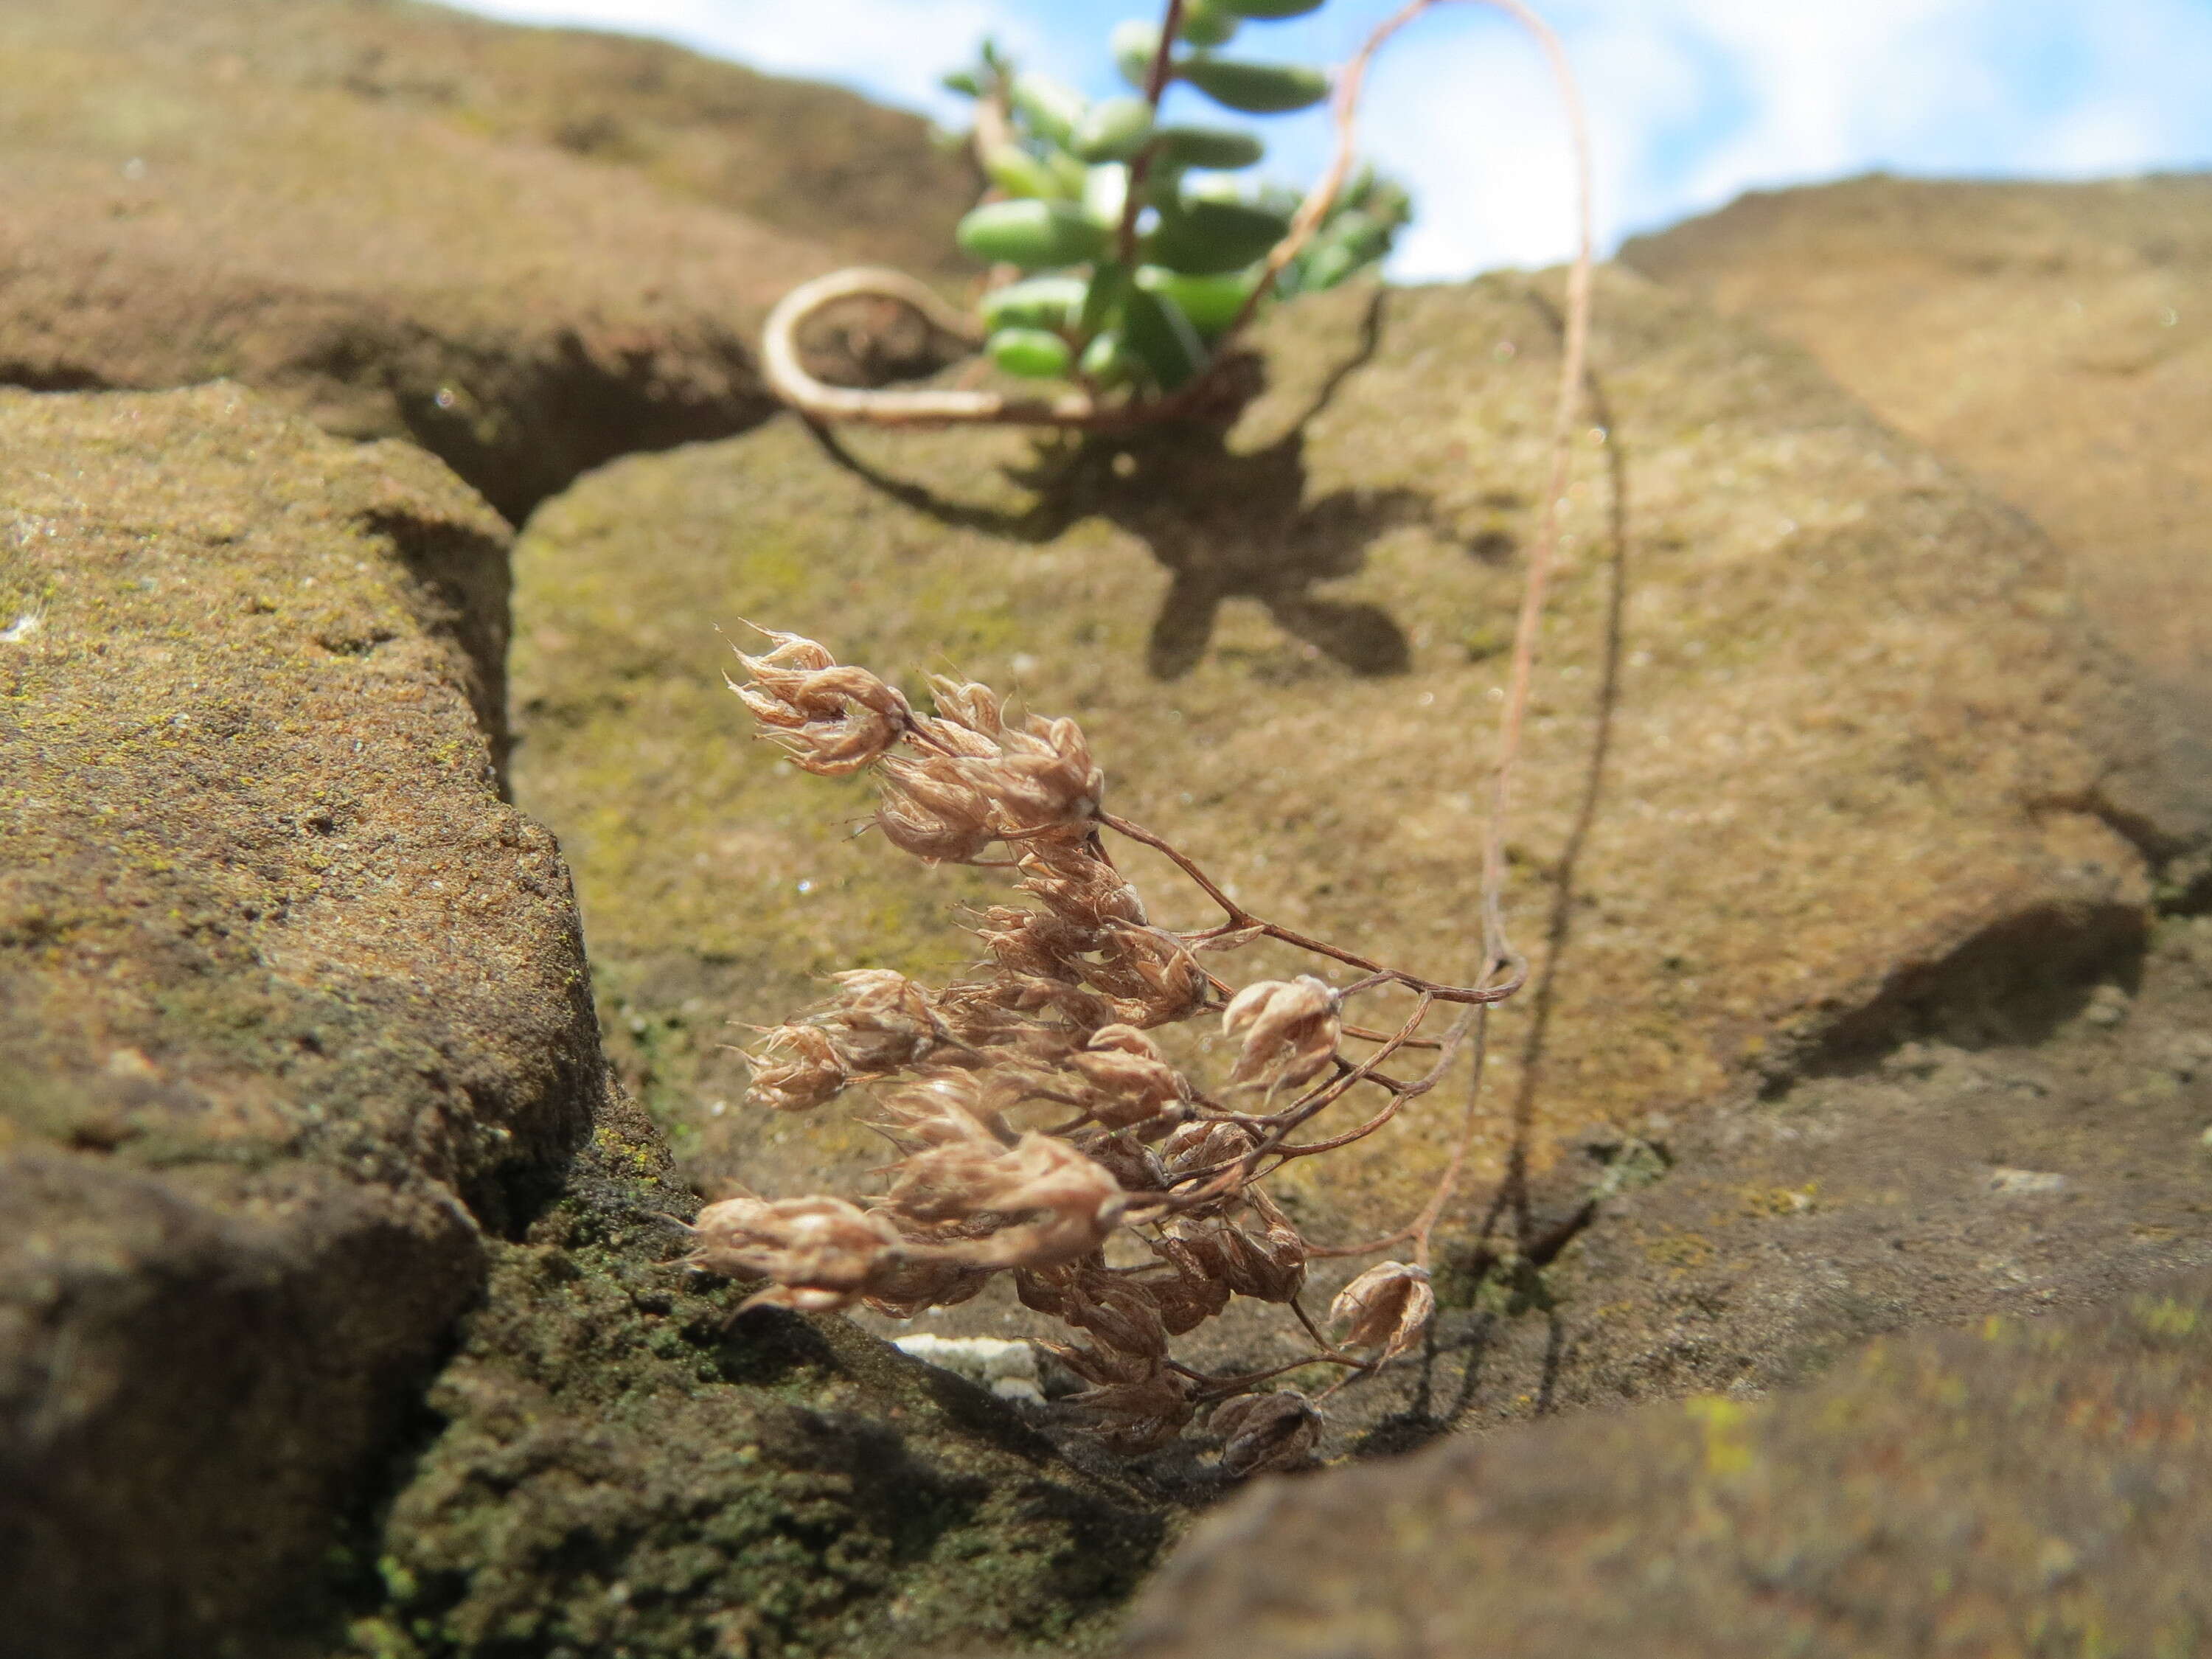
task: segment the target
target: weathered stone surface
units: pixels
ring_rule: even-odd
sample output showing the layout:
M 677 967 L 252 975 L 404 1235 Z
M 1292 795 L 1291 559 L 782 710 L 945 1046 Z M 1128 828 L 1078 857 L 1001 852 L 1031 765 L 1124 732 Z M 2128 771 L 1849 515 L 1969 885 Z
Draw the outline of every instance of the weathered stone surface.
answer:
M 1626 244 L 1623 261 L 1802 346 L 1886 419 L 1972 469 L 2038 518 L 2065 550 L 2082 605 L 2162 688 L 2174 756 L 2168 784 L 2186 792 L 2164 809 L 2185 817 L 2196 842 L 2212 836 L 2212 453 L 2203 441 L 2212 388 L 2212 177 L 2198 173 L 2083 184 L 1969 183 L 1865 178 L 1824 186 L 1747 196 L 1723 211 Z
M 1475 1655 L 1837 1656 L 2203 1654 L 2212 1628 L 2212 1288 L 2202 1276 L 2126 1297 L 2099 1316 L 2068 1321 L 1990 1320 L 1974 1331 L 1874 1344 L 1808 1391 L 1751 1405 L 1714 1397 L 1455 1441 L 1404 1462 L 1264 1483 L 1201 1524 L 1139 1602 L 1124 1651 L 1134 1659 Z
M 1164 1533 L 1155 1503 L 1064 1467 L 997 1401 L 902 1360 L 841 1322 L 732 1315 L 739 1291 L 686 1281 L 667 1216 L 691 1208 L 653 1130 L 607 1085 L 564 867 L 550 836 L 498 799 L 489 734 L 505 629 L 505 526 L 434 460 L 408 445 L 343 443 L 224 385 L 169 394 L 0 394 L 0 1563 L 9 1650 L 50 1659 L 194 1659 L 211 1654 L 893 1653 L 921 1640 L 1097 1640 Z
M 519 550 L 518 793 L 558 829 L 577 866 L 596 969 L 626 1071 L 699 1162 L 779 1191 L 854 1187 L 874 1150 L 826 1114 L 763 1124 L 744 1112 L 724 1021 L 769 1022 L 820 995 L 814 974 L 870 963 L 933 973 L 972 954 L 945 907 L 993 890 L 985 873 L 921 871 L 873 840 L 848 840 L 860 793 L 778 770 L 719 684 L 723 628 L 745 618 L 817 633 L 845 658 L 898 674 L 949 665 L 1081 719 L 1109 772 L 1115 808 L 1159 829 L 1279 920 L 1440 975 L 1471 954 L 1477 816 L 1555 360 L 1553 313 L 1516 281 L 1387 295 L 1370 352 L 1362 293 L 1287 308 L 1266 335 L 1274 386 L 1223 450 L 1187 432 L 1041 458 L 1018 436 L 849 436 L 845 465 L 790 422 L 728 444 L 611 466 L 543 514 Z M 1476 1190 L 1493 1184 L 1518 1140 L 1538 1172 L 1586 1136 L 1628 1136 L 1863 1046 L 1925 1028 L 1972 1042 L 2033 1033 L 2079 1003 L 2088 977 L 2141 948 L 2148 897 L 2142 854 L 2101 817 L 2109 779 L 2142 757 L 2132 696 L 2072 616 L 2057 556 L 2032 527 L 1876 424 L 1806 362 L 1632 277 L 1605 283 L 1596 368 L 1610 442 L 1583 445 L 1514 839 L 1514 931 L 1546 973 L 1547 929 L 1559 971 L 1498 1020 Z M 1443 1107 L 1279 1183 L 1321 1237 L 1401 1222 L 1419 1204 L 1449 1131 Z M 1156 898 L 1155 912 L 1195 925 L 1199 905 Z
M 342 91 L 368 103 L 402 106 L 489 136 L 553 147 L 624 173 L 631 183 L 721 208 L 857 258 L 963 280 L 973 269 L 951 243 L 952 229 L 981 187 L 970 161 L 931 143 L 927 121 L 831 86 L 773 76 L 648 39 L 570 29 L 520 27 L 411 0 L 86 0 L 63 9 L 9 0 L 0 15 L 9 43 L 125 50 L 149 62 L 208 67 L 242 82 Z
M 872 204 L 920 166 L 934 181 L 908 192 L 916 226 L 939 229 L 958 168 L 874 160 L 921 149 L 917 123 L 865 118 L 847 94 L 769 82 L 664 48 L 502 29 L 423 9 L 271 3 L 186 7 L 120 3 L 0 8 L 0 137 L 11 159 L 0 188 L 0 379 L 39 389 L 169 386 L 229 376 L 347 437 L 413 436 L 517 521 L 544 496 L 609 456 L 740 431 L 769 412 L 750 343 L 767 307 L 793 283 L 840 263 L 838 252 L 788 227 L 809 215 L 757 220 L 698 198 L 811 198 L 825 217 L 858 194 L 842 246 L 884 222 Z M 852 117 L 819 164 L 866 186 L 826 185 L 808 168 L 762 163 L 758 124 L 791 142 Z M 629 165 L 599 159 L 600 128 L 639 135 Z M 758 180 L 757 190 L 717 187 L 726 173 Z M 585 126 L 568 134 L 554 114 L 563 107 Z
M 505 624 L 505 526 L 435 462 L 409 446 L 342 444 L 221 384 L 185 394 L 0 396 L 0 1552 L 12 1639 L 36 1652 L 192 1653 L 311 1579 L 331 1534 L 484 1274 L 483 1231 L 519 1223 L 559 1172 L 605 1085 L 564 871 L 550 838 L 499 800 L 481 708 L 496 709 Z
M 464 1346 L 427 1396 L 444 1425 L 415 1458 L 376 1543 L 377 1609 L 354 1625 L 350 1650 L 380 1659 L 512 1655 L 830 1655 L 854 1659 L 984 1648 L 1097 1652 L 1169 1530 L 1170 1510 L 1114 1478 L 1078 1474 L 1001 1402 L 962 1380 L 908 1359 L 843 1321 L 760 1311 L 731 1321 L 741 1291 L 670 1271 L 676 1236 L 650 1212 L 690 1206 L 690 1194 L 668 1179 L 667 1152 L 642 1117 L 620 1107 L 606 1115 L 562 1197 L 520 1243 L 495 1246 L 487 1307 L 469 1322 Z

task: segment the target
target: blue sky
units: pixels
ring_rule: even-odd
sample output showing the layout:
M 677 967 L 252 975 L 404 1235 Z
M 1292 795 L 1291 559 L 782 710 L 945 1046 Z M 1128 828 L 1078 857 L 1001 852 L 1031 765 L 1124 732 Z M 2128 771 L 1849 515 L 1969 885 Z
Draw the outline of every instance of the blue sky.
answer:
M 1598 156 L 1598 222 L 1605 241 L 1722 204 L 1742 191 L 1881 168 L 1915 174 L 2078 177 L 2212 166 L 2212 0 L 1535 0 L 1564 36 L 1590 104 Z M 1376 69 L 1363 120 L 1364 149 L 1414 189 L 1421 216 L 1393 269 L 1405 277 L 1449 277 L 1500 264 L 1545 264 L 1565 255 L 1571 235 L 1563 129 L 1540 59 L 1488 7 L 1450 4 L 1432 11 L 1401 35 Z M 836 81 L 884 100 L 957 120 L 962 106 L 934 86 L 988 32 L 1028 64 L 1099 94 L 1116 88 L 1103 40 L 1115 21 L 1159 11 L 1144 0 L 471 0 L 465 9 L 516 21 L 571 23 L 660 36 L 765 69 Z M 1237 53 L 1334 63 L 1399 0 L 1333 0 L 1308 19 L 1244 27 Z M 1318 115 L 1267 119 L 1270 173 L 1304 184 L 1326 154 L 1326 129 Z

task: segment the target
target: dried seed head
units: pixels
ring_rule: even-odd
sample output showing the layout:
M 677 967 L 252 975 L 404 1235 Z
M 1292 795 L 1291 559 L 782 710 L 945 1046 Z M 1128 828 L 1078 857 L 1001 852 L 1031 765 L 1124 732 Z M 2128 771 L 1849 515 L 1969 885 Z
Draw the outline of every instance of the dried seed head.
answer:
M 869 1292 L 862 1298 L 870 1309 L 892 1318 L 911 1319 L 929 1308 L 957 1305 L 972 1298 L 984 1288 L 992 1276 L 992 1270 L 951 1260 L 923 1258 L 891 1262 L 871 1275 Z
M 985 912 L 976 933 L 1000 965 L 1018 973 L 1074 982 L 1079 978 L 1079 959 L 1099 946 L 1100 933 L 1053 914 L 1010 906 L 994 906 Z
M 913 714 L 902 695 L 864 669 L 836 665 L 826 649 L 805 637 L 763 629 L 776 643 L 763 656 L 737 653 L 751 679 L 746 684 L 729 682 L 733 691 L 803 769 L 835 776 L 859 770 L 881 757 L 913 726 Z
M 1087 965 L 1085 972 L 1091 983 L 1114 998 L 1131 1023 L 1152 1027 L 1179 1021 L 1199 1011 L 1205 1000 L 1209 983 L 1191 952 L 1172 936 L 1157 929 L 1123 925 L 1108 931 L 1101 942 L 1102 962 Z
M 1231 1075 L 1233 1082 L 1264 1081 L 1271 1089 L 1297 1086 L 1327 1069 L 1335 1054 L 1341 1031 L 1336 994 L 1320 978 L 1302 975 L 1292 981 L 1261 981 L 1244 988 L 1223 1012 L 1223 1034 L 1245 1033 L 1244 1042 Z
M 1093 760 L 1085 737 L 1073 720 L 1030 718 L 1024 732 L 1005 731 L 1002 735 L 1003 751 L 998 757 L 965 762 L 978 787 L 992 799 L 998 820 L 1006 832 L 1025 836 L 1059 835 L 1088 836 L 1103 799 L 1104 775 Z
M 878 1093 L 876 1115 L 867 1121 L 903 1150 L 912 1152 L 928 1147 L 967 1144 L 1000 1146 L 1012 1143 L 1013 1136 L 1002 1115 L 1000 1092 L 973 1073 L 950 1069 L 926 1073 L 911 1083 Z
M 806 1110 L 818 1106 L 836 1097 L 850 1079 L 850 1073 L 827 1034 L 817 1026 L 786 1024 L 767 1031 L 757 1050 L 742 1054 L 754 1073 L 745 1097 L 750 1103 L 784 1111 Z
M 1181 1073 L 1161 1060 L 1113 1046 L 1098 1052 L 1098 1034 L 1094 1034 L 1087 1050 L 1070 1056 L 1069 1064 L 1087 1084 L 1080 1101 L 1093 1120 L 1109 1128 L 1136 1128 L 1162 1133 L 1181 1121 L 1187 1110 L 1188 1086 Z M 1103 1029 L 1130 1031 L 1126 1025 Z
M 1066 1321 L 1089 1332 L 1099 1346 L 1115 1353 L 1164 1360 L 1167 1352 L 1167 1333 L 1153 1301 L 1141 1286 L 1103 1281 L 1070 1296 Z
M 921 988 L 904 975 L 886 969 L 842 971 L 831 976 L 839 988 L 835 1002 L 816 1020 L 828 1031 L 849 1070 L 857 1073 L 886 1074 L 925 1059 L 945 1034 Z
M 1191 1270 L 1236 1293 L 1268 1303 L 1288 1304 L 1304 1285 L 1308 1246 L 1294 1227 L 1270 1204 L 1255 1217 L 1255 1227 L 1235 1224 L 1217 1215 L 1186 1214 L 1166 1224 L 1162 1243 L 1174 1246 L 1174 1259 L 1188 1263 Z M 1264 1197 L 1250 1188 L 1245 1197 Z
M 1320 1437 L 1323 1420 L 1318 1409 L 1300 1392 L 1286 1389 L 1267 1394 L 1240 1395 L 1224 1402 L 1213 1411 L 1208 1425 L 1227 1438 L 1219 1460 L 1223 1472 L 1237 1477 L 1292 1469 L 1310 1460 Z
M 1109 1171 L 1068 1144 L 1042 1133 L 1030 1133 L 1000 1159 L 1002 1182 L 988 1200 L 987 1208 L 1006 1213 L 1036 1213 L 1037 1219 L 995 1236 L 977 1259 L 998 1266 L 1044 1267 L 1076 1259 L 1102 1247 L 1127 1206 L 1127 1197 Z
M 989 803 L 953 763 L 936 756 L 917 762 L 889 756 L 881 762 L 882 797 L 875 822 L 890 844 L 931 864 L 973 862 L 997 836 L 990 823 Z
M 1392 1261 L 1373 1266 L 1350 1282 L 1334 1299 L 1328 1316 L 1331 1323 L 1349 1325 L 1344 1346 L 1376 1348 L 1379 1359 L 1389 1359 L 1409 1350 L 1421 1340 L 1435 1312 L 1435 1297 L 1427 1269 Z
M 1096 929 L 1118 923 L 1144 927 L 1148 921 L 1140 896 L 1120 872 L 1083 845 L 1046 841 L 1027 846 L 1018 860 L 1023 878 L 1018 885 L 1038 896 L 1054 914 L 1082 927 Z
M 1112 1449 L 1127 1455 L 1152 1449 L 1175 1437 L 1195 1413 L 1186 1381 L 1162 1366 L 1140 1377 L 1098 1384 L 1073 1397 L 1069 1403 L 1090 1417 L 1095 1434 Z
M 1245 1157 L 1259 1144 L 1250 1130 L 1239 1124 L 1214 1121 L 1189 1122 L 1175 1131 L 1162 1146 L 1160 1154 L 1164 1167 L 1171 1182 L 1197 1175 Z
M 1182 1334 L 1222 1312 L 1233 1292 L 1218 1271 L 1218 1258 L 1212 1251 L 1194 1247 L 1188 1237 L 1193 1224 L 1179 1218 L 1163 1229 L 1161 1237 L 1147 1241 L 1158 1257 L 1175 1270 L 1172 1276 L 1148 1281 L 1164 1323 L 1171 1335 Z
M 806 1310 L 824 1310 L 848 1306 L 872 1287 L 872 1279 L 893 1264 L 902 1242 L 896 1231 L 885 1218 L 866 1212 L 845 1200 L 821 1197 L 773 1201 L 740 1196 L 704 1206 L 692 1226 L 696 1245 L 687 1262 L 725 1277 L 764 1277 L 775 1281 L 771 1288 L 750 1297 L 743 1306 L 775 1305 Z
M 938 717 L 935 724 L 964 731 L 990 740 L 994 750 L 1004 730 L 1002 702 L 989 687 L 946 676 L 931 675 L 929 684 Z

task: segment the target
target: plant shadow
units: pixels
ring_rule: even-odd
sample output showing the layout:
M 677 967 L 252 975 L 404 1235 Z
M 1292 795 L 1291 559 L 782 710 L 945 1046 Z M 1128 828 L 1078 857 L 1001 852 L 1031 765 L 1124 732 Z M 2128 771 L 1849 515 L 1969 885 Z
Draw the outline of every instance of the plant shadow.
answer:
M 949 525 L 1032 543 L 1052 539 L 1084 518 L 1102 517 L 1143 541 L 1171 579 L 1147 639 L 1146 668 L 1156 678 L 1170 681 L 1189 672 L 1206 654 L 1224 602 L 1240 598 L 1257 601 L 1281 629 L 1357 676 L 1402 674 L 1412 666 L 1407 632 L 1381 605 L 1318 594 L 1317 586 L 1358 574 L 1375 538 L 1398 526 L 1433 522 L 1433 501 L 1424 493 L 1402 488 L 1335 491 L 1308 503 L 1304 433 L 1346 380 L 1376 354 L 1389 295 L 1376 289 L 1363 316 L 1358 343 L 1282 436 L 1255 453 L 1232 451 L 1224 427 L 1190 422 L 1040 444 L 1030 465 L 1011 476 L 1036 492 L 1036 507 L 1018 514 L 948 501 L 924 484 L 895 477 L 854 453 L 827 428 L 814 427 L 816 440 L 836 463 L 902 503 Z M 1257 359 L 1241 359 L 1240 407 L 1259 391 Z

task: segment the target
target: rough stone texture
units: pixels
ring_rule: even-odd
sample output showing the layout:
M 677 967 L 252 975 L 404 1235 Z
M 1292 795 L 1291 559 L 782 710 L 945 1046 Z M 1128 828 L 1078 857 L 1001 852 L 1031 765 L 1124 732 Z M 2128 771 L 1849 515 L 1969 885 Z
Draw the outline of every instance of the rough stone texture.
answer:
M 1263 1483 L 1200 1525 L 1139 1604 L 1124 1651 L 1132 1659 L 1322 1659 L 1477 1655 L 1826 1656 L 2200 1656 L 2212 1647 L 2212 1285 L 2201 1276 L 2125 1297 L 2099 1316 L 2070 1321 L 1987 1320 L 1975 1331 L 1875 1343 L 1807 1392 L 1751 1405 L 1713 1397 L 1453 1442 L 1406 1462 Z
M 1333 295 L 1282 312 L 1266 337 L 1274 386 L 1223 450 L 1188 432 L 1037 459 L 1024 437 L 905 434 L 848 437 L 843 465 L 796 424 L 604 470 L 542 515 L 518 550 L 518 790 L 575 859 L 599 987 L 625 1073 L 697 1162 L 779 1191 L 854 1188 L 874 1151 L 830 1113 L 763 1124 L 744 1111 L 724 1021 L 769 1022 L 821 994 L 814 974 L 874 963 L 931 974 L 973 953 L 945 909 L 993 890 L 985 873 L 922 869 L 845 831 L 864 797 L 777 768 L 719 683 L 722 628 L 744 618 L 818 633 L 844 658 L 900 675 L 950 665 L 1084 720 L 1121 811 L 1166 832 L 1267 914 L 1430 973 L 1455 972 L 1471 953 L 1476 819 L 1555 361 L 1553 313 L 1521 282 L 1498 279 L 1462 289 Z M 2077 623 L 2057 556 L 2034 529 L 1876 424 L 1808 363 L 1632 276 L 1604 283 L 1596 372 L 1611 441 L 1583 444 L 1513 848 L 1515 933 L 1538 958 L 1540 986 L 1499 1020 L 1474 1189 L 1492 1185 L 1516 1144 L 1540 1172 L 1589 1137 L 1659 1136 L 1658 1122 L 1923 1029 L 1971 1042 L 2030 1036 L 2079 1004 L 2091 978 L 2142 948 L 2148 891 L 2142 854 L 2112 825 L 2108 795 L 2143 750 L 2132 694 Z M 1279 1183 L 1321 1237 L 1403 1220 L 1426 1189 L 1453 1114 L 1440 1107 Z M 1169 921 L 1206 920 L 1198 904 L 1155 899 Z M 1546 980 L 1547 936 L 1569 952 Z
M 168 394 L 0 394 L 0 1560 L 9 1649 L 46 1659 L 199 1659 L 200 1655 L 881 1654 L 952 1639 L 1097 1642 L 1164 1533 L 1158 1504 L 1063 1465 L 999 1402 L 893 1355 L 842 1322 L 732 1315 L 738 1292 L 686 1281 L 666 1214 L 690 1212 L 655 1133 L 607 1085 L 565 870 L 550 836 L 498 798 L 489 738 L 505 628 L 505 526 L 433 459 L 406 444 L 349 445 L 220 384 Z
M 540 499 L 611 455 L 735 433 L 769 413 L 750 342 L 774 299 L 862 243 L 895 256 L 950 234 L 962 169 L 927 150 L 919 125 L 832 90 L 769 80 L 644 43 L 504 28 L 426 8 L 266 0 L 180 5 L 147 0 L 59 7 L 14 0 L 0 8 L 0 139 L 10 158 L 0 190 L 0 379 L 38 389 L 167 386 L 234 377 L 343 436 L 413 436 L 518 522 Z M 812 239 L 827 221 L 842 225 L 835 246 Z
M 774 76 L 652 40 L 573 29 L 520 27 L 411 0 L 87 0 L 63 9 L 7 0 L 0 21 L 11 42 L 125 50 L 152 62 L 208 67 L 246 82 L 341 91 L 368 104 L 400 106 L 491 137 L 550 147 L 619 171 L 632 184 L 724 209 L 860 260 L 892 263 L 918 274 L 964 279 L 974 269 L 951 244 L 951 231 L 981 188 L 971 162 L 932 144 L 927 121 L 831 86 Z
M 374 1549 L 375 1573 L 348 1650 L 376 1659 L 463 1656 L 834 1656 L 847 1659 L 1043 1644 L 1058 1652 L 1097 1652 L 1169 1530 L 1170 1511 L 1114 1476 L 1079 1474 L 1005 1405 L 969 1383 L 903 1357 L 842 1321 L 759 1311 L 731 1321 L 740 1292 L 669 1269 L 676 1236 L 650 1213 L 690 1207 L 690 1194 L 670 1181 L 666 1151 L 642 1117 L 621 1107 L 606 1115 L 561 1200 L 519 1243 L 495 1245 L 488 1304 L 427 1400 L 444 1425 L 411 1460 Z
M 2212 835 L 2212 451 L 2203 441 L 2212 400 L 2212 179 L 2201 173 L 2083 184 L 1975 184 L 1875 178 L 1744 198 L 1723 211 L 1626 244 L 1624 261 L 1802 346 L 1887 420 L 1971 468 L 2038 518 L 2064 550 L 2084 608 L 2160 684 L 2176 757 L 2172 780 L 2195 784 L 2184 805 L 2199 843 Z M 2183 878 L 2206 878 L 2193 863 Z
M 566 877 L 551 838 L 499 800 L 481 708 L 496 709 L 504 625 L 506 527 L 434 461 L 408 446 L 342 444 L 222 384 L 184 394 L 0 396 L 0 1563 L 12 1638 L 33 1653 L 191 1654 L 302 1583 L 484 1273 L 483 1232 L 518 1223 L 583 1135 L 605 1080 Z

